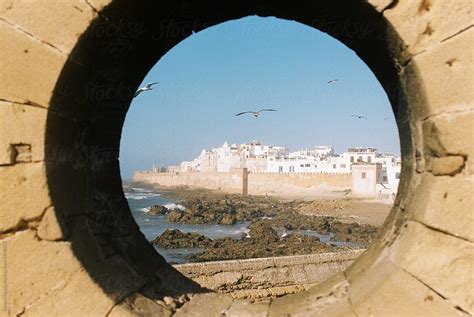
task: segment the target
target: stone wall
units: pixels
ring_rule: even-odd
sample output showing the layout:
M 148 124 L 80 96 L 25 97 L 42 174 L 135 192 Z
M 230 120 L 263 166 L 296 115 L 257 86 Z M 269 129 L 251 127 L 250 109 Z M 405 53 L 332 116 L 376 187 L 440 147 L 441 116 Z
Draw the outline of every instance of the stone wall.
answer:
M 249 176 L 249 193 L 260 194 L 293 195 L 317 194 L 320 195 L 333 195 L 333 191 L 339 191 L 346 190 L 351 188 L 352 180 L 351 174 L 308 173 L 251 173 Z
M 392 315 L 453 316 L 474 315 L 474 243 L 473 187 L 474 161 L 473 123 L 474 119 L 474 17 L 473 2 L 469 0 L 347 0 L 254 1 L 234 0 L 221 1 L 75 0 L 1 0 L 0 5 L 0 256 L 2 315 L 45 316 L 121 316 L 125 315 L 190 316 L 285 316 L 388 316 Z M 153 65 L 173 47 L 194 33 L 223 22 L 256 15 L 277 17 L 299 22 L 327 33 L 354 51 L 372 71 L 386 92 L 397 120 L 403 161 L 399 190 L 392 210 L 377 241 L 347 269 L 303 293 L 289 295 L 258 305 L 217 293 L 208 293 L 168 264 L 150 245 L 134 222 L 122 190 L 119 165 L 119 147 L 123 123 L 134 92 Z
M 325 280 L 331 276 L 344 270 L 366 250 L 349 251 L 293 256 L 239 260 L 223 261 L 174 265 L 176 269 L 203 287 L 225 293 L 229 293 L 235 298 L 242 298 L 259 299 L 284 295 L 299 292 Z
M 303 194 L 307 192 L 326 194 L 330 194 L 335 190 L 339 191 L 351 188 L 352 179 L 350 174 L 303 173 L 250 173 L 248 176 L 248 193 L 261 195 L 266 194 Z M 232 193 L 241 193 L 243 186 L 243 178 L 242 171 L 237 171 L 228 173 L 206 172 L 190 172 L 168 173 L 134 172 L 134 180 L 139 181 L 158 184 L 162 186 L 176 187 L 185 185 L 186 186 L 204 188 L 215 190 L 219 190 Z
M 204 188 L 234 193 L 238 193 L 242 192 L 243 182 L 242 172 L 216 173 L 218 172 L 202 172 L 196 173 L 190 172 L 168 173 L 136 172 L 135 172 L 133 177 L 134 181 L 138 181 L 157 184 L 168 187 L 185 186 Z

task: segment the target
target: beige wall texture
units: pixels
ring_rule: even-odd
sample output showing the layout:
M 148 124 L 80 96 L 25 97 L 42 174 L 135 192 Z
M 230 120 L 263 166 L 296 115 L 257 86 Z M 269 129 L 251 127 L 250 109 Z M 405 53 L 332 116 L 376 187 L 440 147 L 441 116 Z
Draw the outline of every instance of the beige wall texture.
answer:
M 473 2 L 469 0 L 373 0 L 229 1 L 23 0 L 1 0 L 0 5 L 0 263 L 1 280 L 0 295 L 2 316 L 131 316 L 146 315 L 169 316 L 351 316 L 464 316 L 474 314 L 473 284 L 474 241 L 473 188 L 474 178 L 473 105 Z M 305 291 L 258 304 L 205 290 L 172 267 L 149 245 L 132 218 L 122 191 L 118 158 L 121 130 L 134 91 L 150 68 L 171 48 L 193 33 L 219 23 L 249 15 L 272 16 L 301 22 L 327 33 L 351 48 L 371 69 L 387 93 L 398 123 L 403 161 L 400 187 L 393 209 L 384 225 L 380 238 L 346 270 Z
M 217 291 L 230 294 L 233 298 L 266 299 L 299 292 L 308 289 L 314 285 L 322 282 L 329 277 L 346 269 L 356 258 L 366 250 L 354 250 L 338 252 L 291 256 L 238 260 L 180 264 L 173 266 L 181 273 L 197 282 L 203 287 Z
M 134 181 L 145 182 L 154 184 L 158 184 L 162 186 L 174 187 L 179 186 L 186 186 L 204 188 L 234 193 L 241 193 L 243 186 L 243 177 L 242 172 L 216 173 L 218 172 L 196 172 L 162 173 L 140 172 L 135 172 L 133 179 Z
M 250 173 L 248 176 L 248 193 L 256 195 L 271 194 L 281 195 L 296 194 L 304 194 L 306 191 L 330 194 L 335 190 L 351 189 L 352 178 L 350 174 L 285 173 L 286 174 L 273 173 Z M 168 173 L 135 172 L 133 180 L 173 187 L 180 186 L 187 186 L 214 190 L 218 190 L 233 193 L 242 193 L 243 185 L 243 176 L 242 171 L 237 171 L 228 173 L 208 172 L 190 172 Z

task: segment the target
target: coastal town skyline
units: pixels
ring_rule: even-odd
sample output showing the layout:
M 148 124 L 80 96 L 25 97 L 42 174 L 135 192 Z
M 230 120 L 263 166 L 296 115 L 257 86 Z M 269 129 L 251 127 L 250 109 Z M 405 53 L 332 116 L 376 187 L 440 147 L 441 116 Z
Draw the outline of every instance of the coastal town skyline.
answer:
M 256 142 L 260 144 L 270 144 L 266 142 L 261 142 L 256 139 L 249 140 L 242 142 L 229 142 L 226 138 L 225 141 L 213 145 L 202 147 L 198 150 L 194 151 L 188 155 L 184 155 L 183 159 L 171 161 L 164 160 L 160 160 L 159 155 L 154 159 L 144 164 L 142 168 L 133 169 L 131 176 L 135 171 L 142 170 L 147 170 L 154 166 L 158 168 L 167 168 L 171 166 L 178 166 L 183 162 L 189 161 L 198 156 L 205 150 L 214 150 L 220 148 L 223 143 L 233 145 L 248 144 Z M 316 148 L 323 148 L 327 147 L 333 150 L 333 154 L 337 156 L 345 153 L 348 149 L 355 148 L 370 148 L 375 149 L 378 154 L 391 155 L 400 159 L 401 159 L 400 150 L 396 151 L 385 150 L 384 148 L 380 148 L 375 146 L 358 144 L 354 145 L 350 145 L 344 148 L 337 148 L 327 143 L 323 143 L 317 144 L 297 147 L 286 144 L 276 144 L 270 146 L 285 148 L 290 153 L 295 153 L 305 151 L 310 151 Z M 130 177 L 123 179 L 132 179 Z
M 334 147 L 330 145 L 320 145 L 322 144 L 298 148 L 299 149 L 280 144 L 265 144 L 256 139 L 242 143 L 225 141 L 219 145 L 212 146 L 207 148 L 201 148 L 201 150 L 182 161 L 167 165 L 157 161 L 152 162 L 153 167 L 165 169 L 181 169 L 185 171 L 182 164 L 189 163 L 203 155 L 203 153 L 219 153 L 223 150 L 239 150 L 242 148 L 248 147 L 252 155 L 260 155 L 282 157 L 286 156 L 291 157 L 314 156 L 319 158 L 338 157 L 344 156 L 349 152 L 359 149 L 366 149 L 372 151 L 375 156 L 388 156 L 396 158 L 398 162 L 401 161 L 400 154 L 380 150 L 373 146 L 351 146 L 342 151 L 336 151 Z M 258 150 L 254 151 L 256 147 Z
M 201 149 L 219 145 L 226 139 L 236 143 L 244 143 L 256 139 L 265 144 L 280 144 L 296 150 L 318 144 L 330 144 L 339 153 L 352 146 L 373 146 L 385 152 L 399 154 L 399 141 L 396 123 L 386 94 L 372 72 L 355 53 L 333 38 L 308 26 L 275 18 L 248 17 L 240 20 L 224 23 L 196 33 L 176 46 L 157 63 L 143 80 L 139 87 L 151 82 L 160 82 L 152 90 L 133 99 L 123 127 L 120 153 L 122 179 L 131 179 L 134 170 L 148 169 L 153 161 L 166 165 L 173 165 L 197 155 Z M 235 117 L 241 111 L 269 108 L 279 110 L 256 118 L 252 115 Z M 353 114 L 364 116 L 369 120 L 354 118 Z M 327 83 L 337 77 L 337 82 Z
M 221 146 L 208 149 L 202 149 L 199 155 L 190 160 L 182 161 L 179 165 L 169 166 L 162 166 L 153 164 L 151 170 L 137 171 L 134 175 L 134 180 L 144 173 L 147 180 L 149 172 L 159 177 L 160 174 L 187 175 L 191 176 L 202 173 L 212 174 L 216 176 L 224 174 L 242 173 L 287 174 L 317 174 L 340 175 L 353 175 L 356 179 L 359 171 L 366 169 L 378 169 L 377 176 L 372 186 L 373 194 L 377 191 L 381 194 L 396 194 L 401 172 L 401 158 L 393 154 L 380 152 L 375 147 L 351 147 L 342 153 L 335 153 L 334 148 L 325 144 L 295 151 L 291 151 L 287 148 L 279 145 L 263 144 L 255 140 L 250 142 L 240 144 L 224 142 Z M 355 192 L 360 191 L 360 186 L 352 187 Z

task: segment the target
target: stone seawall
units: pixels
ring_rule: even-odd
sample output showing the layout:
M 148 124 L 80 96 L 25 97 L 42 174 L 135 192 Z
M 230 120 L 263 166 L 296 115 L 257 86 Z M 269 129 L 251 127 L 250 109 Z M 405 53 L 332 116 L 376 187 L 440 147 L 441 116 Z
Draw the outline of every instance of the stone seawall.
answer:
M 242 192 L 242 172 L 239 173 L 235 172 L 224 173 L 204 172 L 162 173 L 144 172 L 135 172 L 133 180 L 157 184 L 168 187 L 185 186 L 205 188 L 213 190 L 220 190 L 230 192 Z
M 296 194 L 319 193 L 330 193 L 335 190 L 351 189 L 352 179 L 350 174 L 307 173 L 250 173 L 248 176 L 248 194 Z M 134 177 L 134 181 L 139 181 L 157 184 L 168 187 L 184 186 L 197 187 L 233 193 L 238 193 L 242 192 L 243 182 L 243 175 L 241 170 L 227 173 L 209 172 L 189 172 L 169 173 L 135 172 Z
M 332 275 L 344 270 L 358 257 L 366 250 L 353 250 L 349 251 L 283 257 L 265 258 L 197 263 L 174 265 L 176 269 L 202 286 L 220 292 L 229 293 L 235 298 L 250 298 L 254 299 L 280 296 L 305 290 L 309 287 L 323 281 Z

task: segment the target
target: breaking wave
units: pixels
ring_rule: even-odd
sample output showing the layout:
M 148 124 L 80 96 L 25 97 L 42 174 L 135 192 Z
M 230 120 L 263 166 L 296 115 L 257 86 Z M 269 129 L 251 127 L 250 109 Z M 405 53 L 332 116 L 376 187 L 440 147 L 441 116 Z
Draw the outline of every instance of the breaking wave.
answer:
M 160 194 L 151 192 L 141 192 L 139 193 L 125 193 L 125 197 L 128 199 L 139 200 L 149 198 L 162 196 Z
M 174 209 L 185 210 L 185 207 L 179 204 L 173 203 L 167 203 L 169 204 L 164 204 L 163 206 L 170 210 Z

